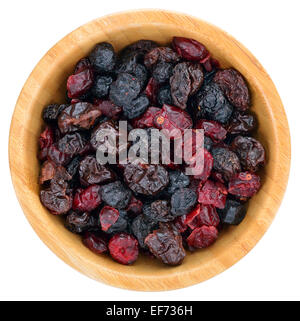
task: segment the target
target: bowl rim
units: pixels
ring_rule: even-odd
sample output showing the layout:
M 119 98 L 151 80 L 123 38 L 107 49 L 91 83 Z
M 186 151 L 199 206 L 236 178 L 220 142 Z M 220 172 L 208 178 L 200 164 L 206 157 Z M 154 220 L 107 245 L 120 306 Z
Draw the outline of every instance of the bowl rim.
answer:
M 282 200 L 285 192 L 289 176 L 291 152 L 290 135 L 288 123 L 284 108 L 278 93 L 271 79 L 256 58 L 239 42 L 227 33 L 218 27 L 201 19 L 182 13 L 167 10 L 155 9 L 142 9 L 138 10 L 131 10 L 114 13 L 93 20 L 79 27 L 67 35 L 58 42 L 45 54 L 32 71 L 25 83 L 17 101 L 11 122 L 9 137 L 9 162 L 11 175 L 14 188 L 19 202 L 25 215 L 33 228 L 43 242 L 58 256 L 67 264 L 86 275 L 92 278 L 114 286 L 132 290 L 151 291 L 171 290 L 186 287 L 206 280 L 222 272 L 237 262 L 249 252 L 263 236 L 274 218 Z M 282 178 L 282 187 L 277 196 L 278 200 L 270 210 L 270 220 L 263 225 L 259 235 L 255 235 L 253 242 L 245 249 L 237 250 L 235 257 L 228 261 L 226 265 L 219 266 L 211 272 L 202 274 L 197 269 L 179 272 L 176 279 L 178 283 L 174 283 L 174 275 L 170 274 L 170 282 L 162 284 L 162 278 L 159 276 L 138 276 L 121 272 L 111 269 L 103 268 L 100 272 L 95 270 L 89 274 L 83 269 L 79 269 L 77 265 L 66 254 L 58 253 L 57 249 L 51 246 L 49 242 L 31 218 L 31 211 L 22 195 L 23 188 L 20 188 L 15 170 L 15 151 L 17 147 L 16 141 L 12 139 L 12 133 L 19 131 L 16 119 L 25 112 L 20 103 L 28 90 L 31 80 L 35 75 L 41 66 L 50 65 L 46 62 L 48 56 L 70 37 L 80 33 L 84 33 L 86 29 L 94 24 L 103 23 L 112 23 L 116 24 L 123 19 L 131 17 L 134 13 L 134 23 L 143 23 L 144 16 L 151 16 L 151 23 L 164 23 L 163 16 L 176 20 L 188 19 L 192 24 L 197 25 L 206 24 L 230 40 L 240 49 L 245 52 L 249 59 L 262 73 L 263 81 L 262 86 L 268 89 L 268 97 L 264 97 L 269 103 L 272 110 L 280 113 L 280 121 L 274 116 L 272 120 L 276 129 L 280 127 L 285 129 L 286 135 L 279 135 L 275 133 L 278 144 L 276 152 L 279 161 L 277 165 L 276 169 Z M 124 284 L 119 281 L 123 277 L 130 278 L 133 282 Z M 281 160 L 286 162 L 285 167 L 280 167 Z M 92 262 L 86 262 L 91 268 Z M 21 135 L 18 139 L 20 143 L 22 139 Z M 284 148 L 284 156 L 282 152 Z

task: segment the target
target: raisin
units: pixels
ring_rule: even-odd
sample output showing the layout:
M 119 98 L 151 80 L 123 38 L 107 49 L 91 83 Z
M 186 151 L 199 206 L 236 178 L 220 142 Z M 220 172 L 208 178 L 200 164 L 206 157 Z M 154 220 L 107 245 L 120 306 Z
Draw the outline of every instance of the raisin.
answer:
M 150 204 L 146 204 L 143 208 L 143 212 L 145 217 L 149 220 L 155 222 L 168 222 L 173 220 L 174 218 L 172 214 L 171 215 L 170 207 L 167 200 L 156 200 Z
M 172 43 L 173 47 L 179 55 L 183 58 L 187 60 L 204 62 L 210 55 L 208 51 L 205 46 L 201 43 L 193 39 L 181 37 L 173 37 L 173 39 Z
M 116 72 L 117 74 L 124 73 L 130 74 L 138 80 L 141 86 L 143 89 L 146 85 L 148 77 L 148 73 L 146 67 L 141 64 L 134 62 L 136 61 L 130 58 L 132 57 L 129 57 L 129 58 L 122 61 L 118 66 Z
M 159 46 L 158 45 L 156 42 L 149 40 L 145 40 L 141 39 L 143 40 L 139 40 L 127 46 L 122 50 L 120 54 L 121 58 L 129 56 L 133 54 L 136 55 L 143 56 L 150 51 L 155 48 Z
M 80 234 L 88 230 L 93 229 L 97 229 L 97 223 L 95 218 L 88 213 L 87 212 L 80 214 L 79 214 L 75 212 L 71 212 L 71 213 L 67 215 L 65 225 L 66 228 L 73 233 L 78 234 Z
M 59 115 L 64 108 L 68 105 L 50 104 L 43 109 L 42 116 L 43 120 L 47 123 L 51 124 L 56 122 L 58 118 Z
M 50 210 L 51 213 L 55 215 L 59 215 L 67 213 L 71 209 L 72 205 L 72 195 L 67 194 L 68 181 L 72 178 L 62 166 L 57 168 L 55 175 L 50 182 L 50 187 L 46 189 L 42 189 L 40 192 L 40 198 L 42 203 L 46 208 Z
M 226 138 L 227 132 L 225 128 L 222 125 L 215 121 L 211 121 L 203 119 L 197 121 L 196 128 L 205 130 L 204 131 L 204 134 L 209 137 L 215 142 L 218 142 L 223 140 Z
M 149 105 L 149 100 L 147 96 L 146 95 L 142 95 L 132 100 L 129 105 L 124 104 L 123 107 L 123 112 L 125 117 L 129 119 L 133 119 L 138 117 L 142 115 L 147 109 Z
M 154 118 L 156 114 L 160 111 L 160 108 L 154 107 L 149 107 L 141 116 L 134 119 L 133 118 L 132 124 L 134 128 L 139 128 L 143 129 L 146 128 L 150 128 L 154 126 Z
M 164 189 L 168 185 L 169 181 L 169 177 L 168 173 L 165 168 L 160 165 L 149 164 L 130 164 L 125 167 L 124 178 L 126 182 L 133 192 L 145 195 L 156 195 Z
M 68 94 L 69 98 L 78 98 L 84 94 L 92 87 L 93 83 L 93 73 L 91 69 L 86 69 L 78 73 L 74 74 L 70 76 L 69 77 L 67 81 L 67 86 Z
M 119 209 L 125 209 L 128 205 L 130 201 L 132 195 L 131 191 L 126 188 L 120 181 L 116 181 L 116 182 L 111 183 L 101 186 L 101 193 L 103 201 L 110 206 Z
M 85 149 L 87 142 L 83 135 L 77 132 L 78 133 L 73 133 L 67 134 L 61 138 L 58 142 L 57 147 L 58 145 L 58 150 L 62 152 L 63 153 L 68 154 L 72 156 L 78 154 L 79 154 Z
M 171 63 L 161 62 L 160 62 L 153 67 L 152 75 L 155 80 L 159 83 L 161 84 L 167 82 L 171 76 L 173 71 L 173 66 Z
M 145 55 L 144 62 L 145 66 L 149 69 L 150 69 L 155 65 L 158 63 L 162 62 L 169 63 L 175 63 L 179 62 L 180 58 L 178 54 L 170 48 L 168 47 L 156 47 L 150 51 Z
M 200 185 L 198 189 L 198 202 L 205 205 L 212 205 L 218 208 L 224 208 L 228 192 L 226 188 L 222 183 L 218 182 L 214 182 L 210 180 L 207 180 L 205 184 L 202 186 Z
M 245 217 L 246 215 L 246 209 L 245 205 L 240 202 L 233 200 L 228 199 L 226 203 L 225 208 L 221 210 L 217 210 L 220 217 L 222 223 L 233 225 L 237 225 L 241 223 Z
M 51 161 L 52 161 L 58 165 L 66 165 L 70 162 L 71 158 L 71 155 L 69 154 L 64 153 L 59 150 L 57 144 L 54 144 L 50 146 L 47 151 L 47 159 Z
M 222 174 L 223 178 L 228 181 L 232 177 L 237 173 L 241 171 L 241 167 L 240 162 L 238 156 L 234 152 L 229 150 L 228 148 L 221 147 L 217 147 L 212 149 L 212 155 L 214 159 L 214 163 L 213 166 L 214 170 Z
M 176 65 L 174 69 L 173 75 L 170 79 L 171 93 L 174 104 L 182 109 L 186 109 L 189 96 L 194 94 L 199 89 L 203 82 L 204 76 L 202 71 L 202 67 L 198 64 L 194 64 L 186 62 L 184 62 Z
M 220 88 L 216 83 L 212 82 L 205 86 L 196 94 L 196 98 L 195 103 L 196 103 L 196 107 L 201 113 L 201 114 L 205 115 L 208 119 L 217 121 L 223 124 L 227 123 L 230 118 L 233 111 L 233 107 L 227 100 Z M 200 117 L 203 118 L 205 117 Z
M 104 42 L 103 42 L 96 45 L 91 52 L 89 56 L 89 59 L 94 69 L 97 73 L 106 72 L 112 72 L 114 69 L 116 62 L 116 55 L 113 48 L 111 44 Z
M 163 106 L 164 104 L 169 105 L 173 105 L 173 102 L 171 93 L 171 89 L 170 85 L 164 85 L 159 88 L 157 96 L 157 102 L 159 106 Z
M 185 223 L 186 215 L 182 215 L 182 216 L 175 217 L 177 218 L 172 222 L 177 230 L 180 232 L 178 233 L 183 233 L 187 230 L 188 226 Z
M 54 162 L 46 160 L 43 164 L 42 164 L 39 178 L 39 182 L 41 185 L 48 181 L 49 181 L 54 178 L 57 169 L 57 165 Z
M 235 106 L 239 110 L 244 111 L 249 109 L 250 103 L 250 95 L 248 87 L 243 77 L 237 70 L 231 68 L 229 69 L 221 70 L 217 72 L 213 80 L 221 87 L 230 103 Z
M 138 242 L 133 236 L 126 233 L 118 233 L 120 234 L 116 234 L 110 239 L 109 244 L 109 252 L 113 259 L 122 264 L 128 265 L 133 263 L 137 260 L 139 252 L 138 249 Z
M 152 77 L 149 80 L 145 90 L 145 94 L 146 94 L 150 102 L 150 103 L 155 104 L 157 103 L 157 96 L 159 88 L 159 85 L 157 81 Z
M 228 191 L 229 193 L 240 197 L 251 197 L 255 195 L 258 191 L 260 187 L 260 177 L 257 175 L 253 174 L 249 172 L 241 172 L 232 177 L 230 181 L 229 180 Z
M 173 171 L 169 172 L 169 184 L 167 190 L 167 191 L 169 194 L 173 194 L 177 189 L 186 187 L 190 184 L 190 180 L 189 177 L 182 172 L 180 171 Z
M 74 197 L 73 204 L 72 206 L 73 210 L 83 212 L 89 212 L 95 209 L 100 205 L 102 201 L 100 193 L 100 186 L 96 185 L 92 185 L 85 189 L 79 189 L 76 193 Z
M 144 242 L 145 239 L 152 231 L 156 225 L 156 223 L 148 219 L 142 214 L 143 215 L 138 215 L 132 222 L 131 228 L 132 232 L 137 239 L 139 244 L 141 248 L 145 249 L 147 247 Z
M 54 134 L 52 129 L 50 128 L 52 127 L 47 126 L 44 131 L 40 134 L 39 141 L 39 145 L 41 150 L 42 150 L 49 147 L 53 144 L 54 140 Z
M 108 100 L 95 99 L 94 101 L 94 105 L 101 111 L 102 115 L 112 119 L 113 120 L 117 120 L 119 119 L 122 112 L 122 107 L 120 107 L 116 105 L 112 102 Z
M 171 265 L 177 265 L 181 264 L 186 254 L 182 244 L 182 238 L 181 236 L 174 226 L 169 223 L 160 223 L 159 229 L 154 231 L 153 233 L 148 235 L 145 240 L 145 244 L 146 244 L 153 255 L 164 263 Z
M 189 246 L 191 246 L 195 248 L 205 248 L 213 244 L 216 240 L 218 236 L 218 230 L 213 226 L 207 226 L 203 225 L 202 227 L 199 227 L 193 230 L 189 237 L 187 238 L 187 242 Z
M 255 172 L 259 170 L 260 168 L 264 166 L 265 162 L 265 152 L 264 148 L 261 143 L 252 137 L 248 137 L 238 136 L 233 141 L 231 146 L 238 156 L 240 160 L 242 166 L 245 171 Z
M 227 127 L 227 131 L 231 134 L 233 135 L 238 134 L 246 134 L 254 130 L 257 125 L 257 122 L 255 116 L 251 114 L 243 113 L 236 111 L 233 114 L 229 124 Z
M 83 244 L 89 249 L 93 252 L 97 254 L 101 254 L 107 252 L 107 243 L 105 239 L 103 237 L 91 232 L 86 232 L 83 237 Z
M 197 201 L 197 194 L 192 190 L 188 188 L 181 188 L 177 190 L 176 190 L 172 196 L 171 199 L 171 211 L 174 216 L 179 216 L 187 214 L 192 210 Z
M 110 76 L 97 76 L 91 89 L 91 94 L 96 98 L 101 98 L 107 96 L 109 93 L 110 85 L 112 84 L 113 80 L 114 79 Z
M 58 125 L 61 132 L 64 133 L 75 131 L 82 129 L 90 129 L 94 124 L 97 118 L 101 116 L 101 111 L 97 107 L 92 105 L 91 103 L 80 102 L 69 106 L 64 109 L 59 116 L 58 121 Z
M 183 134 L 185 129 L 193 128 L 192 127 L 193 123 L 191 118 L 189 114 L 183 110 L 177 107 L 166 105 L 164 105 L 160 111 L 160 112 L 155 115 L 154 120 L 154 125 L 159 129 L 164 129 L 169 132 L 170 136 L 172 136 L 172 130 L 180 130 Z M 178 137 L 175 134 L 174 138 Z
M 127 212 L 134 215 L 135 216 L 142 213 L 143 203 L 139 200 L 133 196 L 132 196 L 129 204 L 127 208 L 126 209 Z
M 111 84 L 110 94 L 109 96 L 113 103 L 119 106 L 128 105 L 130 105 L 131 101 L 135 99 L 139 94 L 141 90 L 141 85 L 139 80 L 135 77 L 130 74 L 126 73 L 120 73 L 118 76 L 116 81 Z

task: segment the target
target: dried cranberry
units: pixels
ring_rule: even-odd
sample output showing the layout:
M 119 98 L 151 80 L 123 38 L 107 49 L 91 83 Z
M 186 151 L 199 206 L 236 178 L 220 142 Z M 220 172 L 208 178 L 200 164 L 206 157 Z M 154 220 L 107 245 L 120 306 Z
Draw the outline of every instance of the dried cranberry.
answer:
M 260 177 L 257 175 L 253 174 L 249 172 L 241 172 L 232 177 L 230 181 L 229 180 L 228 191 L 229 193 L 241 197 L 251 197 L 255 195 L 259 189 L 260 187 Z
M 160 62 L 173 63 L 179 62 L 180 58 L 178 54 L 170 48 L 168 47 L 157 47 L 148 52 L 145 56 L 144 61 L 145 66 L 149 69 L 150 69 L 155 65 Z
M 171 93 L 174 104 L 184 110 L 186 107 L 189 96 L 195 93 L 199 89 L 203 82 L 204 76 L 200 64 L 195 64 L 184 62 L 176 65 L 174 69 L 173 75 L 170 79 Z
M 96 219 L 88 213 L 87 212 L 80 214 L 79 214 L 75 212 L 72 212 L 67 215 L 65 225 L 66 228 L 73 233 L 78 234 L 80 234 L 85 231 L 92 229 L 98 229 Z
M 205 248 L 209 246 L 215 242 L 218 236 L 218 230 L 213 226 L 205 226 L 204 224 L 204 226 L 194 229 L 190 235 L 187 239 L 187 241 L 189 245 L 195 248 Z
M 203 151 L 203 162 L 196 162 L 196 158 L 194 161 L 190 161 L 189 164 L 188 168 L 194 170 L 195 175 L 193 175 L 194 178 L 202 181 L 206 181 L 209 177 L 211 173 L 213 166 L 213 164 L 214 160 L 212 155 L 205 149 Z
M 171 211 L 174 216 L 179 216 L 187 214 L 192 210 L 197 201 L 197 197 L 196 193 L 192 190 L 188 188 L 182 188 L 175 191 L 171 198 Z
M 68 94 L 69 98 L 77 98 L 84 94 L 85 93 L 92 87 L 93 83 L 93 73 L 91 69 L 86 69 L 76 74 L 69 76 L 67 83 Z
M 209 137 L 215 142 L 218 142 L 223 140 L 226 138 L 227 132 L 225 128 L 222 125 L 215 121 L 211 121 L 203 119 L 197 121 L 196 128 L 205 130 L 204 131 L 204 134 Z
M 192 61 L 198 61 L 203 62 L 207 60 L 210 55 L 208 51 L 204 45 L 196 40 L 182 37 L 173 37 L 173 40 L 172 44 L 174 48 L 179 55 L 185 59 Z
M 86 69 L 90 69 L 92 68 L 90 62 L 88 58 L 83 58 L 79 60 L 76 65 L 74 70 L 74 74 L 80 73 L 81 72 Z
M 143 129 L 146 128 L 150 128 L 154 126 L 154 118 L 156 114 L 160 111 L 160 108 L 154 107 L 149 107 L 144 114 L 137 118 L 133 119 L 132 124 L 134 128 L 139 128 Z
M 116 223 L 120 215 L 119 211 L 116 209 L 110 206 L 104 206 L 101 211 L 100 214 L 100 221 L 101 227 L 103 231 L 107 231 L 112 225 Z
M 49 147 L 53 144 L 54 138 L 54 134 L 52 129 L 50 128 L 52 127 L 47 126 L 44 131 L 40 134 L 39 141 L 39 145 L 41 150 L 42 150 Z
M 257 172 L 265 163 L 265 152 L 264 148 L 260 142 L 252 137 L 248 137 L 238 136 L 233 141 L 231 147 L 236 152 L 239 157 L 241 163 L 244 170 L 252 172 Z
M 94 105 L 98 107 L 96 108 L 99 108 L 103 116 L 109 117 L 110 118 L 114 120 L 118 120 L 119 119 L 122 112 L 122 107 L 120 107 L 116 105 L 112 102 L 108 100 L 95 99 L 94 101 Z
M 164 263 L 171 265 L 177 265 L 181 264 L 186 254 L 185 253 L 182 243 L 182 238 L 180 234 L 172 224 L 168 223 L 160 223 L 160 228 L 147 236 L 145 240 L 145 243 L 148 247 L 153 255 Z
M 221 147 L 217 147 L 212 149 L 212 155 L 214 159 L 214 163 L 213 167 L 215 171 L 221 173 L 224 179 L 228 180 L 237 173 L 241 171 L 241 167 L 240 162 L 238 157 L 234 152 L 229 150 L 228 148 Z
M 227 98 L 233 106 L 234 105 L 238 110 L 244 111 L 248 109 L 250 105 L 250 95 L 248 87 L 243 77 L 237 70 L 230 68 L 231 69 L 221 70 L 216 73 L 214 80 L 221 88 L 224 92 Z
M 155 115 L 154 120 L 154 125 L 159 129 L 165 129 L 169 135 L 175 138 L 179 136 L 175 133 L 174 137 L 171 131 L 175 130 L 179 130 L 182 134 L 184 131 L 186 129 L 192 128 L 193 123 L 191 118 L 189 114 L 183 110 L 177 107 L 166 105 L 164 105 L 160 112 Z
M 203 187 L 199 186 L 198 191 L 198 202 L 205 205 L 212 205 L 218 208 L 224 209 L 227 196 L 228 193 L 226 188 L 223 184 L 218 182 L 214 182 L 210 180 L 207 180 Z
M 106 241 L 103 237 L 93 233 L 87 232 L 86 232 L 83 237 L 83 244 L 89 249 L 93 252 L 97 254 L 101 254 L 107 252 L 107 245 Z
M 102 201 L 100 191 L 100 186 L 96 185 L 92 185 L 85 189 L 79 189 L 75 195 L 74 198 L 72 208 L 81 212 L 89 212 L 95 209 L 100 205 Z
M 199 226 L 205 225 L 209 226 L 213 226 L 217 227 L 219 225 L 220 221 L 220 220 L 215 207 L 211 205 L 203 205 L 202 203 L 201 208 L 201 210 L 199 214 L 198 222 Z
M 136 193 L 147 195 L 156 195 L 161 191 L 168 185 L 169 181 L 169 177 L 168 173 L 165 168 L 159 165 L 149 164 L 151 165 L 145 164 L 130 164 L 125 167 L 124 178 L 129 187 Z
M 80 163 L 79 170 L 80 181 L 82 185 L 86 186 L 94 184 L 102 184 L 110 182 L 114 180 L 115 178 L 115 174 L 107 167 L 98 163 L 96 157 L 95 157 L 91 155 L 90 156 L 86 156 Z
M 157 100 L 157 97 L 159 86 L 158 82 L 152 77 L 149 80 L 145 90 L 145 94 L 146 94 L 151 104 L 156 104 Z
M 58 125 L 61 132 L 64 133 L 75 131 L 82 129 L 90 129 L 91 126 L 93 126 L 97 118 L 101 116 L 101 111 L 97 107 L 92 105 L 91 103 L 80 102 L 69 106 L 64 109 L 59 116 L 58 121 Z
M 137 215 L 142 213 L 143 203 L 139 200 L 133 196 L 132 196 L 129 204 L 127 208 L 126 209 L 127 212 L 131 213 L 136 216 Z
M 109 244 L 109 252 L 113 259 L 122 264 L 128 265 L 133 263 L 137 260 L 138 256 L 138 242 L 133 236 L 126 233 L 120 233 L 115 235 L 110 239 Z

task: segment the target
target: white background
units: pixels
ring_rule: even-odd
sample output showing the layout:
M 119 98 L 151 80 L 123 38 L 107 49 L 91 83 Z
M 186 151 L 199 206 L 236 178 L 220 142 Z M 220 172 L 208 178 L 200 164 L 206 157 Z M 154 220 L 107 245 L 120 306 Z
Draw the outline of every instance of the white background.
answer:
M 300 299 L 300 212 L 299 208 L 300 188 L 299 162 L 300 118 L 300 73 L 299 62 L 300 56 L 299 35 L 300 25 L 298 0 L 272 1 L 263 0 L 241 1 L 153 0 L 149 1 L 119 0 L 100 1 L 67 0 L 21 1 L 12 0 L 1 2 L 0 15 L 1 44 L 0 55 L 0 140 L 1 144 L 0 219 L 0 300 L 124 300 L 239 300 L 253 299 L 259 300 Z M 156 293 L 143 293 L 118 289 L 94 281 L 72 269 L 53 254 L 36 235 L 25 218 L 15 196 L 10 177 L 7 156 L 7 149 L 10 121 L 18 95 L 30 72 L 47 50 L 68 33 L 88 21 L 109 13 L 142 7 L 169 9 L 189 13 L 217 25 L 231 34 L 245 45 L 257 57 L 268 72 L 276 85 L 285 107 L 289 121 L 292 140 L 292 166 L 288 189 L 280 209 L 272 225 L 263 238 L 247 256 L 225 272 L 201 284 L 180 290 Z

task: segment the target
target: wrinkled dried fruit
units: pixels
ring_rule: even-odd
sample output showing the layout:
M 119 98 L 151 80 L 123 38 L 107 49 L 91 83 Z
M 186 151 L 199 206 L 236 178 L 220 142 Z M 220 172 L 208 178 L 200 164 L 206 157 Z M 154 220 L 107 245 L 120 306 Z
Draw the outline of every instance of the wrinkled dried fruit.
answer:
M 101 111 L 102 115 L 112 119 L 113 120 L 117 120 L 119 119 L 122 112 L 122 107 L 120 107 L 108 100 L 95 99 L 94 101 L 94 105 Z
M 89 56 L 89 59 L 94 69 L 97 73 L 106 72 L 110 72 L 114 69 L 116 61 L 116 55 L 113 48 L 111 44 L 104 42 L 103 42 L 96 45 L 91 52 Z
M 169 183 L 167 191 L 169 194 L 173 194 L 177 189 L 186 187 L 190 184 L 190 180 L 189 177 L 182 172 L 180 171 L 172 171 L 170 172 L 169 173 Z
M 229 193 L 240 197 L 251 197 L 255 195 L 258 191 L 260 187 L 260 177 L 257 175 L 253 174 L 249 172 L 241 172 L 232 177 L 230 181 L 229 180 L 228 191 Z
M 100 214 L 100 221 L 101 229 L 106 232 L 118 221 L 120 214 L 120 212 L 116 209 L 110 206 L 104 206 L 101 211 Z
M 217 148 L 213 148 L 211 152 L 214 159 L 214 163 L 213 166 L 214 170 L 222 174 L 222 176 L 225 180 L 229 180 L 237 173 L 241 171 L 241 167 L 239 159 L 237 155 L 232 151 L 231 151 L 227 148 L 219 147 L 215 147 Z
M 82 153 L 86 147 L 87 143 L 87 141 L 83 135 L 77 132 L 73 133 L 67 134 L 61 138 L 58 142 L 57 147 L 58 145 L 58 150 L 65 154 L 73 155 Z
M 135 216 L 142 213 L 143 203 L 139 200 L 133 196 L 132 196 L 129 204 L 127 208 L 126 207 L 126 211 L 134 215 Z
M 58 118 L 59 115 L 64 108 L 68 106 L 63 104 L 62 105 L 56 104 L 51 104 L 47 106 L 43 109 L 43 111 L 42 116 L 44 121 L 47 123 L 52 124 L 56 122 Z
M 93 229 L 95 230 L 98 229 L 96 219 L 88 213 L 87 212 L 80 214 L 79 214 L 75 212 L 71 212 L 71 213 L 67 215 L 65 225 L 66 228 L 73 233 L 80 234 L 83 232 Z
M 173 102 L 171 93 L 171 89 L 170 85 L 164 85 L 159 88 L 157 96 L 157 102 L 159 106 L 168 105 L 173 105 Z
M 144 62 L 145 66 L 149 69 L 150 69 L 155 65 L 158 63 L 162 62 L 171 63 L 175 63 L 179 62 L 180 58 L 178 54 L 170 48 L 168 47 L 156 47 L 150 51 L 145 55 Z
M 185 256 L 185 251 L 182 244 L 182 238 L 181 236 L 174 226 L 169 223 L 160 223 L 160 228 L 147 236 L 145 240 L 145 244 L 146 244 L 153 255 L 164 263 L 171 265 L 177 265 L 181 264 Z
M 171 63 L 161 62 L 159 63 L 158 63 L 153 67 L 152 74 L 154 79 L 160 84 L 167 82 L 171 76 L 173 71 L 173 66 Z
M 150 103 L 155 104 L 157 103 L 157 96 L 159 88 L 159 85 L 157 81 L 152 77 L 149 80 L 145 90 L 145 94 L 146 94 L 150 102 Z
M 172 43 L 173 47 L 179 55 L 185 59 L 192 61 L 198 61 L 202 63 L 203 63 L 208 59 L 210 55 L 208 51 L 204 45 L 196 40 L 182 37 L 173 37 L 173 41 Z
M 250 95 L 248 87 L 243 77 L 237 70 L 231 68 L 229 69 L 221 70 L 217 72 L 213 80 L 221 87 L 230 103 L 235 106 L 238 110 L 244 111 L 248 109 L 250 105 Z
M 246 171 L 255 172 L 261 168 L 265 163 L 265 152 L 264 148 L 261 143 L 252 137 L 248 137 L 238 136 L 233 141 L 231 147 L 237 154 L 239 158 L 243 168 Z
M 210 152 L 208 152 L 205 148 L 203 151 L 203 161 L 201 162 L 198 160 L 196 163 L 196 158 L 194 161 L 190 161 L 188 167 L 189 169 L 193 169 L 195 174 L 193 176 L 194 178 L 202 181 L 206 181 L 209 177 L 211 173 L 213 167 L 214 161 L 213 157 Z
M 132 100 L 129 105 L 124 104 L 123 107 L 123 112 L 125 117 L 129 119 L 133 119 L 138 117 L 142 115 L 147 109 L 149 105 L 149 100 L 147 96 L 146 95 L 142 95 Z
M 152 231 L 156 225 L 156 222 L 151 221 L 148 219 L 143 215 L 138 215 L 132 222 L 131 228 L 132 232 L 137 239 L 139 244 L 141 248 L 145 249 L 147 247 L 144 242 L 145 239 Z
M 132 124 L 134 128 L 139 128 L 143 129 L 146 128 L 150 128 L 154 126 L 154 118 L 156 114 L 160 111 L 160 108 L 154 107 L 150 107 L 146 110 L 147 111 L 140 116 L 140 117 L 133 119 Z
M 226 205 L 224 209 L 218 211 L 222 223 L 233 225 L 237 225 L 241 223 L 245 217 L 246 213 L 246 209 L 245 205 L 237 201 L 228 199 L 226 203 Z
M 110 239 L 109 244 L 109 252 L 113 259 L 122 264 L 128 265 L 133 263 L 137 260 L 138 256 L 138 242 L 133 236 L 126 233 L 120 233 L 115 235 Z
M 66 107 L 60 114 L 58 120 L 58 124 L 59 128 L 62 133 L 66 133 L 79 130 L 80 129 L 90 129 L 91 126 L 93 126 L 97 118 L 101 116 L 101 111 L 97 107 L 92 105 L 93 104 L 82 102 L 77 103 Z
M 73 210 L 83 212 L 90 212 L 95 209 L 100 205 L 102 201 L 100 191 L 100 186 L 96 185 L 92 185 L 85 189 L 79 189 L 76 193 L 74 197 L 73 204 L 72 206 Z
M 210 180 L 207 180 L 203 187 L 199 185 L 198 192 L 198 202 L 205 205 L 212 205 L 218 208 L 224 208 L 228 192 L 226 188 L 223 184 L 218 182 L 214 182 Z
M 77 98 L 84 94 L 92 87 L 93 83 L 93 73 L 91 69 L 86 69 L 78 73 L 74 74 L 70 76 L 69 77 L 67 81 L 67 86 L 68 94 L 69 98 Z
M 257 122 L 255 116 L 251 114 L 243 113 L 236 111 L 233 114 L 229 124 L 227 127 L 227 131 L 231 134 L 233 135 L 238 134 L 246 134 L 252 131 L 257 126 Z
M 114 79 L 110 76 L 97 76 L 91 89 L 91 94 L 96 98 L 101 98 L 107 96 L 109 93 L 110 85 L 112 84 L 113 80 Z
M 188 188 L 181 188 L 177 190 L 176 190 L 174 194 L 172 195 L 171 200 L 171 211 L 174 216 L 179 216 L 187 214 L 192 210 L 197 201 L 197 194 L 192 190 Z
M 150 204 L 146 204 L 143 208 L 143 213 L 146 218 L 151 221 L 156 222 L 167 222 L 172 221 L 175 217 L 171 214 L 170 207 L 167 200 L 156 200 Z
M 101 254 L 107 252 L 107 243 L 105 239 L 103 237 L 93 233 L 87 232 L 86 232 L 83 237 L 83 243 L 88 249 L 97 254 Z
M 226 138 L 227 132 L 225 128 L 222 125 L 215 121 L 211 121 L 203 119 L 200 120 L 198 120 L 196 124 L 196 128 L 205 130 L 204 131 L 204 134 L 209 137 L 215 142 L 218 142 L 223 140 Z
M 42 164 L 40 173 L 39 182 L 41 185 L 48 181 L 49 181 L 54 178 L 56 172 L 57 166 L 54 162 L 46 160 L 43 164 Z
M 119 209 L 125 209 L 128 205 L 130 201 L 132 195 L 131 191 L 124 186 L 120 181 L 116 181 L 116 182 L 111 183 L 101 186 L 101 195 L 104 202 L 110 206 Z
M 126 182 L 133 192 L 146 195 L 156 195 L 161 191 L 168 185 L 169 181 L 169 177 L 168 173 L 165 168 L 160 165 L 149 164 L 128 164 L 125 168 L 124 174 L 124 178 Z
M 204 226 L 194 229 L 190 235 L 187 239 L 187 241 L 189 245 L 195 248 L 205 248 L 209 246 L 215 242 L 218 236 L 218 230 L 213 226 L 205 226 L 204 224 Z

